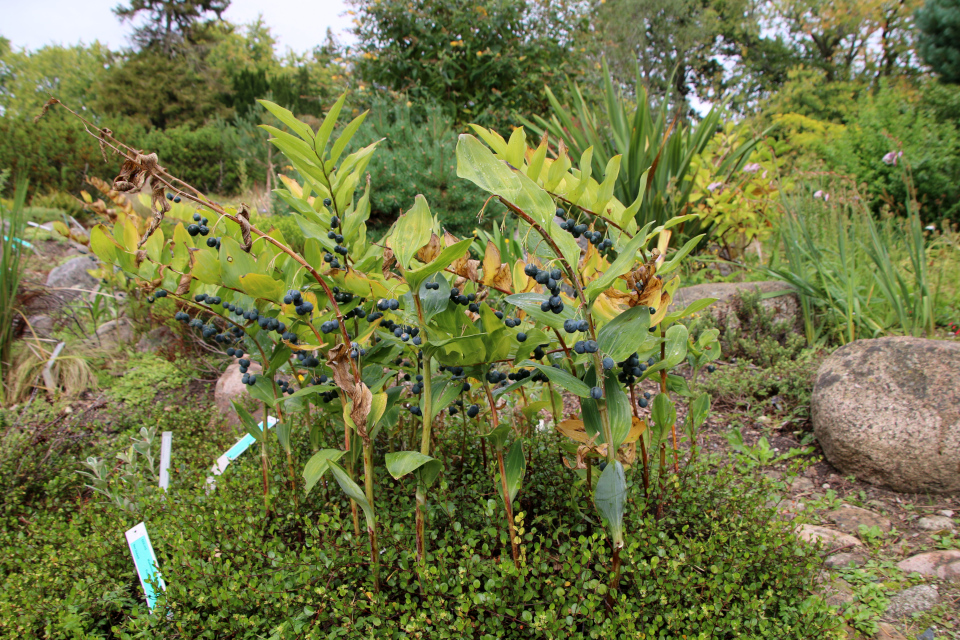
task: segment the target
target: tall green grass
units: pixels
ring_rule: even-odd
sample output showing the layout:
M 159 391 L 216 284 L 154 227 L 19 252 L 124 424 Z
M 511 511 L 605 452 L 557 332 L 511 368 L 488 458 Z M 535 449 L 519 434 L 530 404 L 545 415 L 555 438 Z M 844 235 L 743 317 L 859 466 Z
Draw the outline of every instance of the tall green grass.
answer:
M 943 281 L 945 273 L 960 271 L 960 257 L 954 233 L 946 226 L 940 231 L 923 227 L 915 200 L 905 203 L 906 216 L 889 215 L 876 219 L 851 181 L 832 176 L 820 176 L 820 184 L 810 185 L 782 198 L 783 213 L 777 239 L 782 251 L 762 271 L 797 288 L 802 308 L 808 344 L 829 342 L 844 344 L 858 339 L 894 335 L 934 336 L 938 320 L 945 322 L 959 307 L 956 287 Z M 909 182 L 909 174 L 905 170 L 904 179 Z
M 14 316 L 16 312 L 16 299 L 22 271 L 21 254 L 23 250 L 22 242 L 24 223 L 23 209 L 27 191 L 27 182 L 25 178 L 18 180 L 12 205 L 9 209 L 0 199 L 0 404 L 4 403 L 6 395 L 4 382 L 10 361 L 12 340 L 12 328 Z M 5 183 L 9 175 L 7 171 L 0 175 L 0 183 Z

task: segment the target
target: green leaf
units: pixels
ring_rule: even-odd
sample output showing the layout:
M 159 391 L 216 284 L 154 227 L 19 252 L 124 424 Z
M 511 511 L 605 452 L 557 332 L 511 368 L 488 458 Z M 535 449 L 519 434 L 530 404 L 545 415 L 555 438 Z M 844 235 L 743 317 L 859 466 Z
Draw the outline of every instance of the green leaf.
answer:
M 704 393 L 689 404 L 686 423 L 688 435 L 693 442 L 696 432 L 710 414 L 710 394 Z
M 630 399 L 612 372 L 607 372 L 604 385 L 608 416 L 613 442 L 612 450 L 616 451 L 629 433 L 632 427 L 632 417 Z
M 624 543 L 623 536 L 623 522 L 627 493 L 626 481 L 623 466 L 619 461 L 614 461 L 605 467 L 598 481 L 594 496 L 594 501 L 598 510 L 607 521 L 615 547 L 622 547 Z
M 312 489 L 323 475 L 329 470 L 329 462 L 338 460 L 344 455 L 343 451 L 335 449 L 325 449 L 319 451 L 311 457 L 306 464 L 303 471 L 303 475 L 305 482 L 305 496 L 309 494 Z
M 517 127 L 512 133 L 507 146 L 505 158 L 509 163 L 518 169 L 522 167 L 525 158 L 526 144 L 526 138 L 523 127 Z
M 279 422 L 275 425 L 275 430 L 277 435 L 278 441 L 283 449 L 287 454 L 291 453 L 291 443 L 290 439 L 292 428 L 292 423 L 287 420 Z
M 353 480 L 345 469 L 333 460 L 329 460 L 328 463 L 330 469 L 341 488 L 348 497 L 356 502 L 363 509 L 367 519 L 368 525 L 372 524 L 373 518 L 371 507 L 361 487 Z
M 217 251 L 210 249 L 201 249 L 193 252 L 194 261 L 194 265 L 191 272 L 193 276 L 203 284 L 220 285 L 221 283 L 220 265 Z
M 522 439 L 517 439 L 513 444 L 510 449 L 504 460 L 504 465 L 506 477 L 506 481 L 510 502 L 513 503 L 520 489 L 526 469 L 526 462 L 524 456 Z
M 693 393 L 689 387 L 687 380 L 683 376 L 672 374 L 668 374 L 667 379 L 667 389 L 685 397 L 692 397 Z
M 666 315 L 661 321 L 662 324 L 669 326 L 678 320 L 689 316 L 707 307 L 717 300 L 713 298 L 702 298 L 691 303 L 681 311 L 674 312 Z
M 424 319 L 427 322 L 436 315 L 444 311 L 448 308 L 451 288 L 449 282 L 442 276 L 435 274 L 420 284 L 419 293 Z M 439 288 L 435 290 L 426 288 L 427 283 L 435 283 L 439 284 Z
M 282 342 L 277 342 L 274 347 L 267 370 L 264 374 L 266 376 L 273 376 L 283 365 L 287 363 L 293 351 Z
M 663 276 L 680 266 L 682 261 L 698 244 L 705 234 L 700 234 L 686 242 L 682 248 L 675 253 L 657 269 L 657 275 Z
M 655 372 L 664 369 L 669 369 L 681 363 L 686 357 L 687 350 L 688 330 L 683 324 L 676 324 L 665 331 L 665 344 L 664 358 L 647 369 L 644 375 L 644 379 L 648 378 Z
M 590 397 L 590 387 L 566 371 L 531 361 L 527 361 L 521 366 L 532 366 L 540 370 L 551 382 L 555 383 L 564 389 L 580 397 L 585 398 Z
M 584 291 L 590 304 L 600 295 L 599 294 L 609 288 L 618 277 L 628 272 L 637 259 L 637 253 L 645 243 L 645 237 L 638 233 L 619 252 L 617 259 L 602 273 L 600 277 L 588 284 Z
M 654 449 L 672 428 L 676 420 L 676 409 L 668 394 L 664 393 L 659 393 L 654 399 L 651 410 L 651 416 L 655 426 L 656 439 L 654 445 Z
M 510 432 L 510 427 L 506 424 L 500 424 L 497 428 L 487 434 L 483 435 L 482 437 L 490 439 L 498 450 L 504 443 Z
M 242 249 L 238 242 L 229 236 L 223 236 L 219 250 L 220 262 L 220 272 L 225 286 L 237 289 L 244 289 L 240 278 L 245 275 L 258 272 L 256 260 Z
M 235 400 L 231 401 L 236 412 L 247 432 L 259 442 L 262 438 L 262 430 L 253 416 L 240 404 Z
M 461 382 L 449 381 L 445 381 L 439 385 L 435 384 L 432 386 L 431 413 L 431 421 L 438 415 L 440 411 L 447 407 L 450 403 L 454 401 L 460 393 L 462 386 Z
M 442 463 L 436 459 L 418 452 L 410 451 L 388 453 L 385 457 L 385 463 L 388 471 L 396 480 L 410 473 L 415 472 L 419 481 L 429 487 L 437 478 L 442 468 Z
M 565 305 L 563 311 L 559 314 L 541 311 L 541 304 L 548 299 L 548 295 L 529 292 L 514 294 L 506 297 L 505 301 L 523 310 L 540 324 L 544 324 L 559 331 L 563 329 L 563 324 L 565 320 L 574 318 L 574 312 L 570 305 Z
M 398 262 L 403 269 L 409 269 L 411 261 L 419 249 L 430 241 L 433 218 L 426 200 L 422 195 L 416 195 L 414 206 L 405 214 L 400 217 L 395 226 L 394 231 L 390 238 L 390 245 Z
M 106 229 L 102 224 L 99 224 L 90 231 L 90 248 L 99 259 L 107 264 L 116 264 L 118 254 L 123 251 L 114 239 L 110 237 Z
M 240 284 L 242 289 L 249 295 L 253 297 L 271 301 L 280 304 L 283 293 L 283 283 L 274 279 L 269 276 L 257 273 L 249 273 L 240 276 Z
M 322 158 L 327 144 L 348 94 L 344 93 L 340 97 L 327 113 L 317 133 L 315 140 L 315 150 L 318 157 Z
M 603 326 L 598 333 L 597 338 L 599 349 L 602 353 L 612 358 L 617 362 L 623 361 L 633 353 L 643 351 L 645 342 L 660 342 L 657 338 L 649 333 L 649 323 L 651 315 L 647 306 L 636 306 L 625 311 Z
M 343 151 L 365 119 L 370 111 L 364 111 L 347 125 L 334 144 L 331 153 L 330 157 L 327 163 L 331 165 L 335 165 Z
M 370 411 L 367 417 L 367 428 L 369 434 L 378 424 L 383 417 L 386 411 L 388 402 L 388 394 L 384 392 L 372 394 L 371 407 Z
M 310 127 L 296 118 L 291 111 L 279 105 L 269 101 L 261 99 L 257 101 L 263 106 L 280 121 L 287 126 L 304 140 L 309 142 L 314 140 L 314 136 Z
M 464 256 L 473 242 L 473 238 L 462 240 L 444 249 L 431 262 L 417 270 L 404 272 L 404 278 L 412 290 L 418 290 L 423 283 L 433 275 L 442 271 L 455 261 Z M 423 244 L 429 242 L 430 232 L 428 228 L 427 237 Z

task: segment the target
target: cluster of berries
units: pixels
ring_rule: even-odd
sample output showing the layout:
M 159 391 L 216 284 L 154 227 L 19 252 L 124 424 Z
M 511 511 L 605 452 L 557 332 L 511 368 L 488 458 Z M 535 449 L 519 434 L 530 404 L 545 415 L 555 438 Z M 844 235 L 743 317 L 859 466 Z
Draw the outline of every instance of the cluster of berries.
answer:
M 409 405 L 408 408 L 411 414 L 418 417 L 422 417 L 423 413 L 419 405 Z
M 644 408 L 648 407 L 649 403 L 650 393 L 645 391 L 642 396 L 638 400 L 638 405 L 640 408 Z
M 313 355 L 308 355 L 302 352 L 297 352 L 296 356 L 298 361 L 300 365 L 307 368 L 312 368 L 318 366 L 320 363 L 319 359 Z
M 241 380 L 244 385 L 252 386 L 256 384 L 258 376 L 254 373 L 248 373 L 248 370 L 251 365 L 251 360 L 242 357 L 243 353 L 242 349 L 235 354 L 238 358 L 238 362 L 240 366 L 239 370 L 243 375 Z
M 420 373 L 415 376 L 416 382 L 411 388 L 411 392 L 416 395 L 418 395 L 422 392 L 423 388 L 423 384 L 424 378 Z
M 162 298 L 167 296 L 167 291 L 163 289 L 157 289 L 154 294 L 146 296 L 146 301 L 151 304 L 157 299 Z
M 209 296 L 206 294 L 200 293 L 202 294 L 197 294 L 194 298 L 197 303 L 204 302 L 211 306 L 216 306 L 221 304 L 223 302 L 219 296 Z
M 393 335 L 405 342 L 412 340 L 414 345 L 418 346 L 422 343 L 422 339 L 419 336 L 420 331 L 419 327 L 414 327 L 403 325 L 398 325 L 391 321 L 387 321 L 381 325 L 388 330 L 392 331 Z
M 505 382 L 508 378 L 508 375 L 505 373 L 492 370 L 487 374 L 487 381 L 491 384 L 497 384 L 501 382 Z
M 440 288 L 440 283 L 438 282 L 426 282 L 424 287 L 428 290 L 439 290 Z
M 471 418 L 475 418 L 479 413 L 479 405 L 473 404 L 467 407 L 465 412 L 467 416 Z M 457 415 L 459 411 L 458 407 L 462 408 L 465 405 L 461 399 L 456 402 L 456 406 L 451 406 L 449 410 L 449 415 L 453 416 Z
M 570 334 L 578 332 L 585 332 L 589 331 L 589 322 L 586 320 L 579 320 L 569 319 L 564 321 L 564 325 L 563 325 L 565 332 Z
M 346 304 L 352 302 L 354 299 L 354 294 L 348 292 L 342 291 L 337 287 L 333 287 L 332 292 L 334 295 L 334 300 L 339 304 Z M 363 304 L 364 300 L 361 300 L 359 304 Z
M 286 325 L 281 321 L 276 318 L 273 318 L 265 316 L 259 316 L 255 318 L 260 328 L 266 331 L 275 331 L 281 335 L 286 332 Z
M 521 368 L 515 372 L 511 372 L 507 374 L 507 379 L 511 381 L 521 381 L 531 377 L 534 373 L 534 370 L 532 370 Z
M 477 296 L 473 293 L 467 294 L 462 294 L 458 288 L 454 287 L 450 292 L 449 299 L 456 304 L 468 307 L 468 310 L 474 313 L 479 313 L 479 304 L 475 302 Z
M 290 289 L 283 299 L 283 304 L 294 304 L 296 313 L 301 316 L 306 315 L 313 311 L 314 307 L 312 303 L 303 299 L 300 291 L 295 289 Z
M 465 376 L 465 371 L 463 366 L 447 366 L 441 365 L 439 368 L 439 372 L 450 372 L 454 379 L 463 379 Z M 463 390 L 465 392 L 470 390 L 470 385 L 465 382 Z
M 209 232 L 208 223 L 208 219 L 195 212 L 193 216 L 194 224 L 190 224 L 187 228 L 187 231 L 190 236 L 197 236 L 198 234 L 202 236 L 207 236 Z
M 400 307 L 399 301 L 395 299 L 382 299 L 377 302 L 377 309 L 382 312 L 387 311 L 397 311 Z
M 613 246 L 613 241 L 610 239 L 603 239 L 603 234 L 599 231 L 588 231 L 588 225 L 583 223 L 577 224 L 573 218 L 568 218 L 559 224 L 560 228 L 571 233 L 575 239 L 582 236 L 586 237 L 588 241 L 602 251 Z M 558 208 L 556 214 L 562 218 L 565 212 Z
M 359 343 L 355 342 L 350 342 L 351 350 L 349 354 L 352 359 L 356 360 L 361 357 L 366 355 L 366 350 L 360 347 Z
M 167 199 L 174 202 L 175 203 L 180 203 L 181 201 L 181 197 L 172 193 L 167 193 L 166 196 Z
M 218 251 L 221 247 L 221 239 L 218 237 L 211 237 L 206 240 L 207 246 L 211 248 L 216 248 Z
M 277 383 L 280 388 L 282 393 L 287 393 L 285 394 L 292 395 L 296 391 L 290 384 L 287 380 L 282 380 L 282 379 L 277 381 Z
M 559 295 L 563 272 L 558 268 L 554 268 L 550 270 L 541 269 L 536 265 L 532 263 L 527 263 L 524 268 L 524 273 L 535 280 L 539 284 L 544 286 L 551 292 L 551 297 L 541 304 L 541 311 L 546 312 L 552 312 L 558 314 L 562 312 L 564 307 L 563 303 Z
M 575 343 L 573 349 L 578 354 L 591 353 L 596 353 L 599 348 L 598 343 L 594 340 L 585 340 L 587 341 L 580 340 Z
M 652 357 L 645 363 L 641 363 L 636 352 L 620 364 L 622 370 L 618 375 L 618 380 L 629 386 L 633 384 L 637 378 L 642 377 L 647 368 L 655 363 L 656 359 Z

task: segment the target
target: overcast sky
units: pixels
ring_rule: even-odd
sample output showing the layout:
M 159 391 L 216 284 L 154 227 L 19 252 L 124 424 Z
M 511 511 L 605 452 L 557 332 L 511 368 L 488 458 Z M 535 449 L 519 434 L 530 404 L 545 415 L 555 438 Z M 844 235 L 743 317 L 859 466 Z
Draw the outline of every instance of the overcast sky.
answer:
M 62 44 L 91 43 L 96 40 L 117 49 L 128 45 L 129 23 L 122 25 L 111 10 L 120 0 L 0 0 L 0 34 L 10 40 L 15 49 L 25 48 L 34 50 L 48 44 Z M 299 52 L 304 52 L 323 42 L 327 27 L 331 27 L 341 42 L 348 43 L 352 38 L 346 33 L 351 25 L 351 17 L 346 15 L 347 7 L 344 0 L 234 0 L 223 17 L 236 24 L 253 22 L 260 13 L 278 41 L 278 53 L 283 53 L 289 48 Z

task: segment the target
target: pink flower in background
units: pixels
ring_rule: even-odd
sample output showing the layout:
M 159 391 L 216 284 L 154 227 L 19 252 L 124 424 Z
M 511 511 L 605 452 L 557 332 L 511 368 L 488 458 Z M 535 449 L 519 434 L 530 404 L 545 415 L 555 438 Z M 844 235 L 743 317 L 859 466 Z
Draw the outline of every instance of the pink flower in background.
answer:
M 896 152 L 891 151 L 886 154 L 882 157 L 882 161 L 887 165 L 896 166 L 899 158 L 903 155 L 902 151 Z
M 723 186 L 723 182 L 713 182 L 707 186 L 708 191 L 712 192 L 718 189 L 719 189 Z
M 742 171 L 748 173 L 755 173 L 761 169 L 760 163 L 750 163 L 743 167 Z
M 825 192 L 822 190 L 818 190 L 814 192 L 813 197 L 816 199 L 823 199 L 825 202 L 829 200 L 830 196 L 829 193 Z

